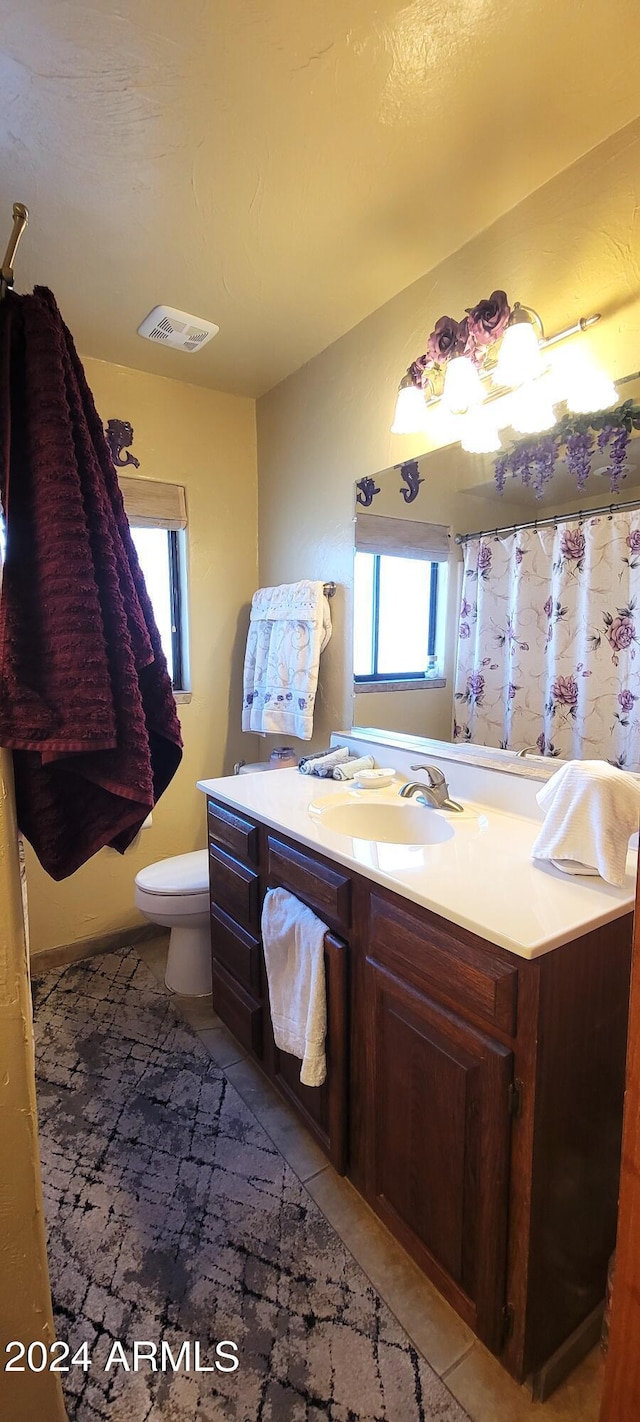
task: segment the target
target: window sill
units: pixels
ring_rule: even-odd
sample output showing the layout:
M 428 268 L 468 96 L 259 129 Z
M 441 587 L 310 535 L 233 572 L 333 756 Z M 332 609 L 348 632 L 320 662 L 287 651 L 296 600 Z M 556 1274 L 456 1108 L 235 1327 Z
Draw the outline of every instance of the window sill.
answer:
M 192 692 L 183 690 L 174 690 L 173 694 L 175 702 L 178 704 L 183 704 L 190 703 L 192 698 Z
M 364 681 L 354 682 L 354 694 L 365 693 L 408 691 L 422 691 L 435 688 L 445 688 L 447 679 L 443 677 L 429 677 L 422 680 L 410 679 L 401 679 L 390 681 Z

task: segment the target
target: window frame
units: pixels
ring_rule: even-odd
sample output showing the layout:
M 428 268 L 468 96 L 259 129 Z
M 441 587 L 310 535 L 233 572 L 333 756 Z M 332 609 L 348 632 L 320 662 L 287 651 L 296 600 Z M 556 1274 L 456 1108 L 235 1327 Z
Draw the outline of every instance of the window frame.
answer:
M 373 586 L 371 607 L 372 629 L 372 672 L 353 674 L 354 688 L 359 689 L 376 686 L 383 688 L 387 685 L 405 683 L 415 686 L 430 684 L 435 680 L 440 680 L 437 671 L 408 671 L 384 673 L 377 670 L 379 641 L 380 581 L 380 560 L 382 556 L 403 556 L 399 554 L 387 555 L 367 550 L 374 560 L 373 569 Z M 427 658 L 435 658 L 437 648 L 439 563 L 426 558 L 418 560 L 429 564 L 430 571 L 429 584 L 429 620 L 427 640 Z
M 167 540 L 171 626 L 171 653 L 172 669 L 171 684 L 176 699 L 191 700 L 188 647 L 185 529 L 150 524 L 145 518 L 129 515 L 128 521 L 132 531 L 137 528 L 164 534 Z

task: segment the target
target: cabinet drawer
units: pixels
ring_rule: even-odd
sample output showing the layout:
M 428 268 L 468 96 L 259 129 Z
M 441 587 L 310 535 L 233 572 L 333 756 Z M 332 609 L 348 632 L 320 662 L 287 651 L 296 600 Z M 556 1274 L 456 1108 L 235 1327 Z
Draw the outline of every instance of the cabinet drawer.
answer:
M 351 919 L 351 881 L 345 874 L 322 863 L 312 856 L 294 848 L 269 835 L 268 842 L 268 887 L 281 886 L 300 896 L 302 900 L 343 928 L 349 928 Z
M 400 972 L 409 971 L 412 981 L 428 989 L 458 1010 L 466 1009 L 487 1023 L 513 1036 L 516 1030 L 517 966 L 499 957 L 498 952 L 463 930 L 452 933 L 434 916 L 423 919 L 376 895 L 371 894 L 369 943 L 379 960 Z
M 259 923 L 259 882 L 257 873 L 234 859 L 224 851 L 210 844 L 209 849 L 209 862 L 211 895 L 212 901 L 249 929 L 257 928 Z
M 255 824 L 237 812 L 212 800 L 207 801 L 207 811 L 208 831 L 210 839 L 240 858 L 255 864 L 258 860 L 258 830 Z
M 232 980 L 228 973 L 214 959 L 212 963 L 212 997 L 214 1009 L 228 1028 L 244 1047 L 258 1056 L 262 1057 L 262 1008 L 249 993 Z
M 213 956 L 236 980 L 247 988 L 257 997 L 260 992 L 260 974 L 259 941 L 235 923 L 217 905 L 211 905 L 211 939 Z

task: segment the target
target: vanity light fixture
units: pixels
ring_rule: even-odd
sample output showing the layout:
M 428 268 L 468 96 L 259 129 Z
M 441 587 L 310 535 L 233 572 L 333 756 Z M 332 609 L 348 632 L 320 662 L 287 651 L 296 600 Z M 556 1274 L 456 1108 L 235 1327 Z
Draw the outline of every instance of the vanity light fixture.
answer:
M 517 433 L 528 434 L 541 433 L 551 429 L 556 424 L 556 416 L 554 408 L 554 396 L 551 382 L 547 373 L 538 378 L 527 380 L 509 396 L 510 424 Z
M 446 411 L 454 415 L 464 415 L 483 401 L 483 389 L 478 371 L 472 360 L 465 355 L 457 355 L 446 364 L 443 392 L 441 399 Z
M 540 344 L 540 340 L 544 341 L 544 330 L 541 318 L 533 309 L 515 302 L 502 338 L 497 360 L 492 375 L 493 383 L 499 386 L 516 387 L 541 375 L 544 368 Z
M 408 373 L 402 380 L 399 388 L 393 424 L 390 431 L 395 434 L 412 434 L 424 432 L 426 428 L 427 418 L 427 409 L 422 387 L 416 385 Z
M 511 307 L 504 291 L 499 289 L 470 309 L 461 322 L 447 316 L 440 317 L 429 337 L 426 352 L 411 363 L 400 384 L 392 432 L 398 434 L 431 433 L 434 439 L 443 432 L 427 423 L 429 410 L 440 407 L 448 434 L 440 443 L 458 439 L 469 452 L 490 452 L 500 447 L 497 431 L 509 421 L 519 433 L 537 433 L 550 429 L 557 421 L 553 406 L 565 400 L 570 410 L 582 412 L 608 408 L 618 398 L 609 377 L 591 366 L 589 378 L 583 373 L 586 367 L 573 371 L 570 362 L 566 364 L 564 378 L 551 380 L 544 352 L 572 336 L 583 332 L 601 320 L 599 312 L 583 318 L 552 336 L 546 336 L 541 318 L 533 308 L 517 301 Z M 491 418 L 477 419 L 478 412 L 492 404 Z M 510 404 L 514 392 L 518 398 Z
M 460 423 L 462 432 L 460 438 L 461 445 L 466 452 L 477 454 L 494 453 L 501 449 L 501 441 L 497 426 L 489 408 L 481 405 L 468 413 Z

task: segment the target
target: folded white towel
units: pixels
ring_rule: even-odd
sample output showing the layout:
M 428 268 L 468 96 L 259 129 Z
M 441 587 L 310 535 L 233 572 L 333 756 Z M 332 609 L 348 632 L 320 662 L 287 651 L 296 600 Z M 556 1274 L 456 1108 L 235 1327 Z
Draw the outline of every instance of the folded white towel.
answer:
M 299 1079 L 306 1086 L 320 1086 L 326 1076 L 325 1044 L 327 1020 L 324 956 L 324 937 L 328 927 L 308 908 L 285 889 L 277 888 L 266 892 L 262 914 L 262 934 L 272 1022 L 276 1047 L 303 1060 Z
M 329 753 L 323 752 L 316 757 L 308 757 L 299 764 L 299 769 L 303 774 L 319 776 L 325 778 L 331 778 L 336 767 L 349 759 L 349 751 L 347 747 L 338 747 Z
M 337 765 L 333 770 L 333 780 L 353 780 L 362 770 L 374 768 L 374 758 L 371 756 L 364 756 L 349 760 L 342 764 Z
M 548 861 L 569 861 L 576 864 L 575 872 L 585 872 L 578 865 L 595 869 L 606 882 L 619 886 L 623 885 L 629 838 L 638 828 L 640 817 L 640 781 L 603 761 L 570 761 L 555 773 L 537 795 L 537 800 L 545 812 L 545 821 L 532 849 L 533 858 Z
M 310 740 L 312 733 L 320 654 L 331 637 L 331 617 L 323 582 L 304 580 L 297 583 L 259 589 L 253 596 L 244 665 L 242 723 L 242 731 L 291 735 Z

